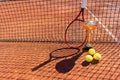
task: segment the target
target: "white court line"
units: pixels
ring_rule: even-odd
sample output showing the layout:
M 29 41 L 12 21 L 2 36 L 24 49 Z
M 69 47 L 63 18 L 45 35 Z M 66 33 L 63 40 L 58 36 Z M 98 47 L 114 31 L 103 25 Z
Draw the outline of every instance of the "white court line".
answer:
M 99 20 L 90 10 L 88 10 L 87 6 L 86 8 L 91 15 L 95 18 L 95 20 L 99 22 L 99 25 L 100 23 L 105 30 L 115 41 L 116 42 L 120 43 L 117 37 L 110 31 L 108 30 L 110 29 L 106 28 L 106 26 L 100 21 Z

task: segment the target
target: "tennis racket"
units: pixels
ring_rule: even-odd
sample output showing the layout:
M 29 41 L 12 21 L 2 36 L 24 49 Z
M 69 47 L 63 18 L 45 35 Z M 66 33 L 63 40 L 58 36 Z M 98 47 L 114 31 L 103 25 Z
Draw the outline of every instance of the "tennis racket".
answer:
M 80 49 L 76 48 L 61 48 L 56 50 L 55 50 L 50 53 L 49 55 L 49 59 L 48 60 L 33 68 L 32 67 L 32 71 L 35 71 L 41 67 L 45 65 L 54 60 L 56 60 L 62 58 L 71 57 L 69 56 L 77 55 L 80 51 Z
M 82 0 L 81 9 L 79 12 L 79 14 L 70 22 L 65 31 L 65 43 L 71 48 L 77 48 L 82 47 L 85 43 L 87 39 L 86 31 L 83 26 L 85 20 L 84 17 L 84 8 L 86 7 L 87 1 L 88 0 Z M 80 18 L 81 16 L 81 20 Z

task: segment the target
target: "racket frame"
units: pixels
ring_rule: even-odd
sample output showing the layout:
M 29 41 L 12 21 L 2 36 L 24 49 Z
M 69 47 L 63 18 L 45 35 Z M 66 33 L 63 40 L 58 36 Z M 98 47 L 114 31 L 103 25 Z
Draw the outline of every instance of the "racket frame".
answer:
M 65 39 L 65 43 L 71 48 L 77 48 L 82 47 L 85 43 L 87 39 L 87 34 L 85 38 L 85 39 L 81 44 L 81 45 L 76 46 L 72 46 L 70 45 L 68 40 L 67 37 L 67 33 L 70 26 L 76 21 L 80 21 L 84 23 L 84 8 L 81 8 L 80 12 L 79 13 L 75 18 L 74 20 L 70 22 L 65 31 L 65 37 L 64 35 Z M 78 16 L 79 18 L 81 14 L 82 15 L 82 19 L 78 19 Z M 82 25 L 81 27 L 83 27 Z

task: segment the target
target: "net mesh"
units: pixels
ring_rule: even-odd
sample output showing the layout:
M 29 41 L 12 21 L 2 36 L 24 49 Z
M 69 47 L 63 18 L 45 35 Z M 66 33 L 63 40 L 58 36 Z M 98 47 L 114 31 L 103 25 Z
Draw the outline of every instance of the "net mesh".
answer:
M 3 2 L 0 2 L 0 41 L 48 41 L 63 42 L 64 40 L 64 36 L 65 30 L 68 24 L 76 17 L 80 10 L 81 0 L 28 0 L 19 0 L 21 1 L 13 0 L 0 0 Z M 120 1 L 118 0 L 88 0 L 87 6 L 85 9 L 85 20 L 95 20 L 99 21 L 99 25 L 96 30 L 93 31 L 93 36 L 92 41 L 105 42 L 119 42 L 120 38 L 120 21 Z

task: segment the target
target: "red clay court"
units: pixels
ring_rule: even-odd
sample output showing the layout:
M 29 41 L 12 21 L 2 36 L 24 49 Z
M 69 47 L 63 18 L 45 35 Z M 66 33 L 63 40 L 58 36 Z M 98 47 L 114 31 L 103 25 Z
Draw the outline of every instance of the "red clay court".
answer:
M 76 1 L 70 0 L 28 0 L 30 1 L 24 0 L 19 1 L 15 0 L 17 1 L 10 1 L 0 2 L 0 80 L 120 80 L 120 13 L 120 0 L 88 0 L 87 6 L 85 9 L 85 20 L 96 20 L 99 22 L 99 26 L 93 32 L 92 40 L 92 44 L 96 51 L 102 54 L 102 58 L 99 62 L 87 63 L 85 61 L 85 56 L 88 52 L 82 52 L 81 50 L 77 53 L 80 55 L 76 55 L 68 57 L 58 59 L 51 61 L 46 62 L 44 66 L 45 61 L 49 60 L 49 54 L 56 50 L 61 48 L 68 47 L 67 46 L 64 41 L 64 33 L 67 26 L 74 18 L 78 13 L 80 9 L 81 1 L 82 0 L 74 0 Z M 61 50 L 60 52 L 56 51 L 56 53 L 70 53 L 75 51 L 66 51 L 66 52 Z M 80 36 L 85 36 L 84 35 L 84 32 L 81 31 Z M 79 41 L 83 41 L 83 38 L 81 37 Z M 36 69 L 33 71 L 31 70 Z

